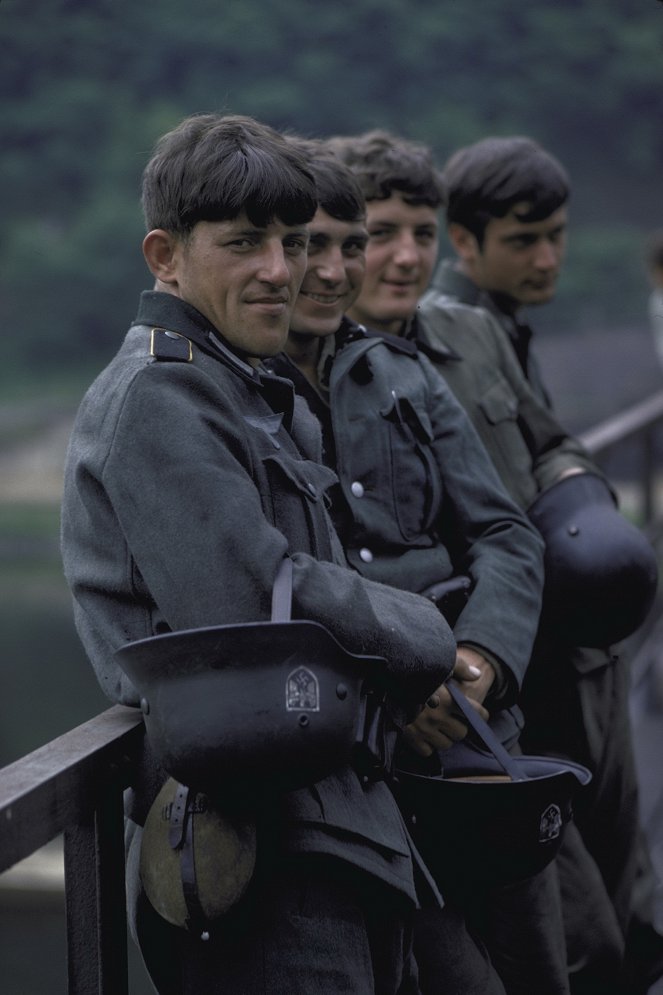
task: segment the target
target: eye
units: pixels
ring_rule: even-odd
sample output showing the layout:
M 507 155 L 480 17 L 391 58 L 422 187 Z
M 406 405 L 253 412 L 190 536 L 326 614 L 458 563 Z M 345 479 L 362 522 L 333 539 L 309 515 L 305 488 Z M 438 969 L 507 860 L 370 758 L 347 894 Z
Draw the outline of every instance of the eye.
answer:
M 325 239 L 320 236 L 311 235 L 308 245 L 308 251 L 309 255 L 313 255 L 321 251 L 325 246 Z
M 229 247 L 241 249 L 245 249 L 251 247 L 255 244 L 255 240 L 248 236 L 238 236 L 238 237 L 230 240 L 226 243 Z
M 385 227 L 377 227 L 369 229 L 369 241 L 387 241 L 393 234 L 393 229 Z
M 515 237 L 511 242 L 511 245 L 518 250 L 524 250 L 533 246 L 536 241 L 536 237 L 527 235 Z
M 343 255 L 350 257 L 355 257 L 365 254 L 367 239 L 357 239 L 343 244 Z
M 294 256 L 306 252 L 309 244 L 309 240 L 307 236 L 301 235 L 303 236 L 290 236 L 283 241 L 284 248 L 289 255 Z
M 415 234 L 416 239 L 421 243 L 427 245 L 435 241 L 437 237 L 437 231 L 433 229 L 418 229 Z

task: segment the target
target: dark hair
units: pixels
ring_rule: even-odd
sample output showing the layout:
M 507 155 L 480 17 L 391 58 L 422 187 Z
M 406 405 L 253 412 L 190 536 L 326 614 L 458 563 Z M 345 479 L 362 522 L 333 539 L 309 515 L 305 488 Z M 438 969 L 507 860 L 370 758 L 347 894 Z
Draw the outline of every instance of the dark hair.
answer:
M 365 218 L 366 210 L 365 199 L 357 179 L 349 167 L 345 165 L 323 140 L 315 139 L 307 139 L 287 134 L 287 139 L 301 152 L 314 179 L 317 191 L 318 205 L 332 217 L 339 220 L 349 222 L 361 221 Z
M 230 115 L 203 114 L 190 116 L 159 140 L 143 174 L 142 189 L 142 207 L 148 231 L 159 227 L 186 237 L 199 221 L 216 221 L 233 219 L 244 210 L 252 224 L 263 227 L 276 217 L 288 225 L 304 224 L 313 217 L 317 204 L 314 181 L 301 154 L 275 130 L 249 117 Z
M 349 166 L 357 178 L 367 201 L 388 199 L 395 190 L 401 194 L 406 202 L 413 205 L 425 204 L 434 208 L 440 207 L 445 202 L 445 188 L 440 174 L 435 165 L 431 149 L 424 144 L 399 138 L 384 130 L 376 129 L 357 136 L 334 136 L 326 140 L 326 145 L 344 162 Z
M 448 224 L 457 223 L 469 230 L 482 245 L 486 226 L 491 219 L 505 217 L 516 203 L 527 203 L 530 209 L 524 214 L 519 214 L 519 219 L 525 223 L 544 220 L 568 200 L 570 193 L 568 176 L 560 162 L 532 139 L 521 136 L 508 137 L 489 137 L 457 151 L 451 156 L 442 172 L 447 189 L 446 219 Z

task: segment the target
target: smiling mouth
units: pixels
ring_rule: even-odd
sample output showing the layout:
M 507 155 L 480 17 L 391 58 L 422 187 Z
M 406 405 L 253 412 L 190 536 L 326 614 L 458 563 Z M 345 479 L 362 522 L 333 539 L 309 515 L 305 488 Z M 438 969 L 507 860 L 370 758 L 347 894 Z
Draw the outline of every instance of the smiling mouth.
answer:
M 319 304 L 326 305 L 334 305 L 341 301 L 344 295 L 339 294 L 322 294 L 305 291 L 300 291 L 301 295 Z

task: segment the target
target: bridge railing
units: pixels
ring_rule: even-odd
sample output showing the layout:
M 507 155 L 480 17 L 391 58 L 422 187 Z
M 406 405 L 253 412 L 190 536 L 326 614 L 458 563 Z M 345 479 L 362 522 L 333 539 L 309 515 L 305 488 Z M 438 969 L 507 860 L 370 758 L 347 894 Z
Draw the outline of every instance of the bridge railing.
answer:
M 142 715 L 139 710 L 116 706 L 0 770 L 0 871 L 4 871 L 63 833 L 64 843 L 68 987 L 69 995 L 126 995 L 128 982 L 124 872 L 123 790 L 128 784 L 143 743 Z
M 115 706 L 0 771 L 0 873 L 63 834 L 69 995 L 127 995 L 127 963 L 122 792 L 131 782 L 132 772 L 142 750 L 144 729 L 139 710 Z M 663 391 L 582 434 L 582 440 L 599 464 L 622 446 L 642 448 L 636 488 L 640 496 L 641 520 L 649 532 L 657 527 L 655 455 L 657 431 L 663 422 Z
M 661 482 L 657 464 L 657 450 L 663 424 L 663 391 L 660 391 L 581 434 L 580 439 L 599 464 L 605 464 L 612 458 L 624 453 L 626 449 L 630 450 L 629 455 L 638 459 L 635 468 L 629 466 L 628 474 L 638 496 L 638 516 L 645 530 L 654 537 L 658 535 L 663 519 L 656 497 L 657 484 Z M 634 446 L 638 453 L 633 452 Z

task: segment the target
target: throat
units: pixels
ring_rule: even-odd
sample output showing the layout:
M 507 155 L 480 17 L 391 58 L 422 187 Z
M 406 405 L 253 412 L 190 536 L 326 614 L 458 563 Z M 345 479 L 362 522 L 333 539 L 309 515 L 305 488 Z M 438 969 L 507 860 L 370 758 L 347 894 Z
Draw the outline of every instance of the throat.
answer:
M 302 374 L 314 387 L 319 388 L 318 366 L 319 358 L 323 341 L 320 337 L 291 331 L 288 337 L 285 349 L 286 353 Z

